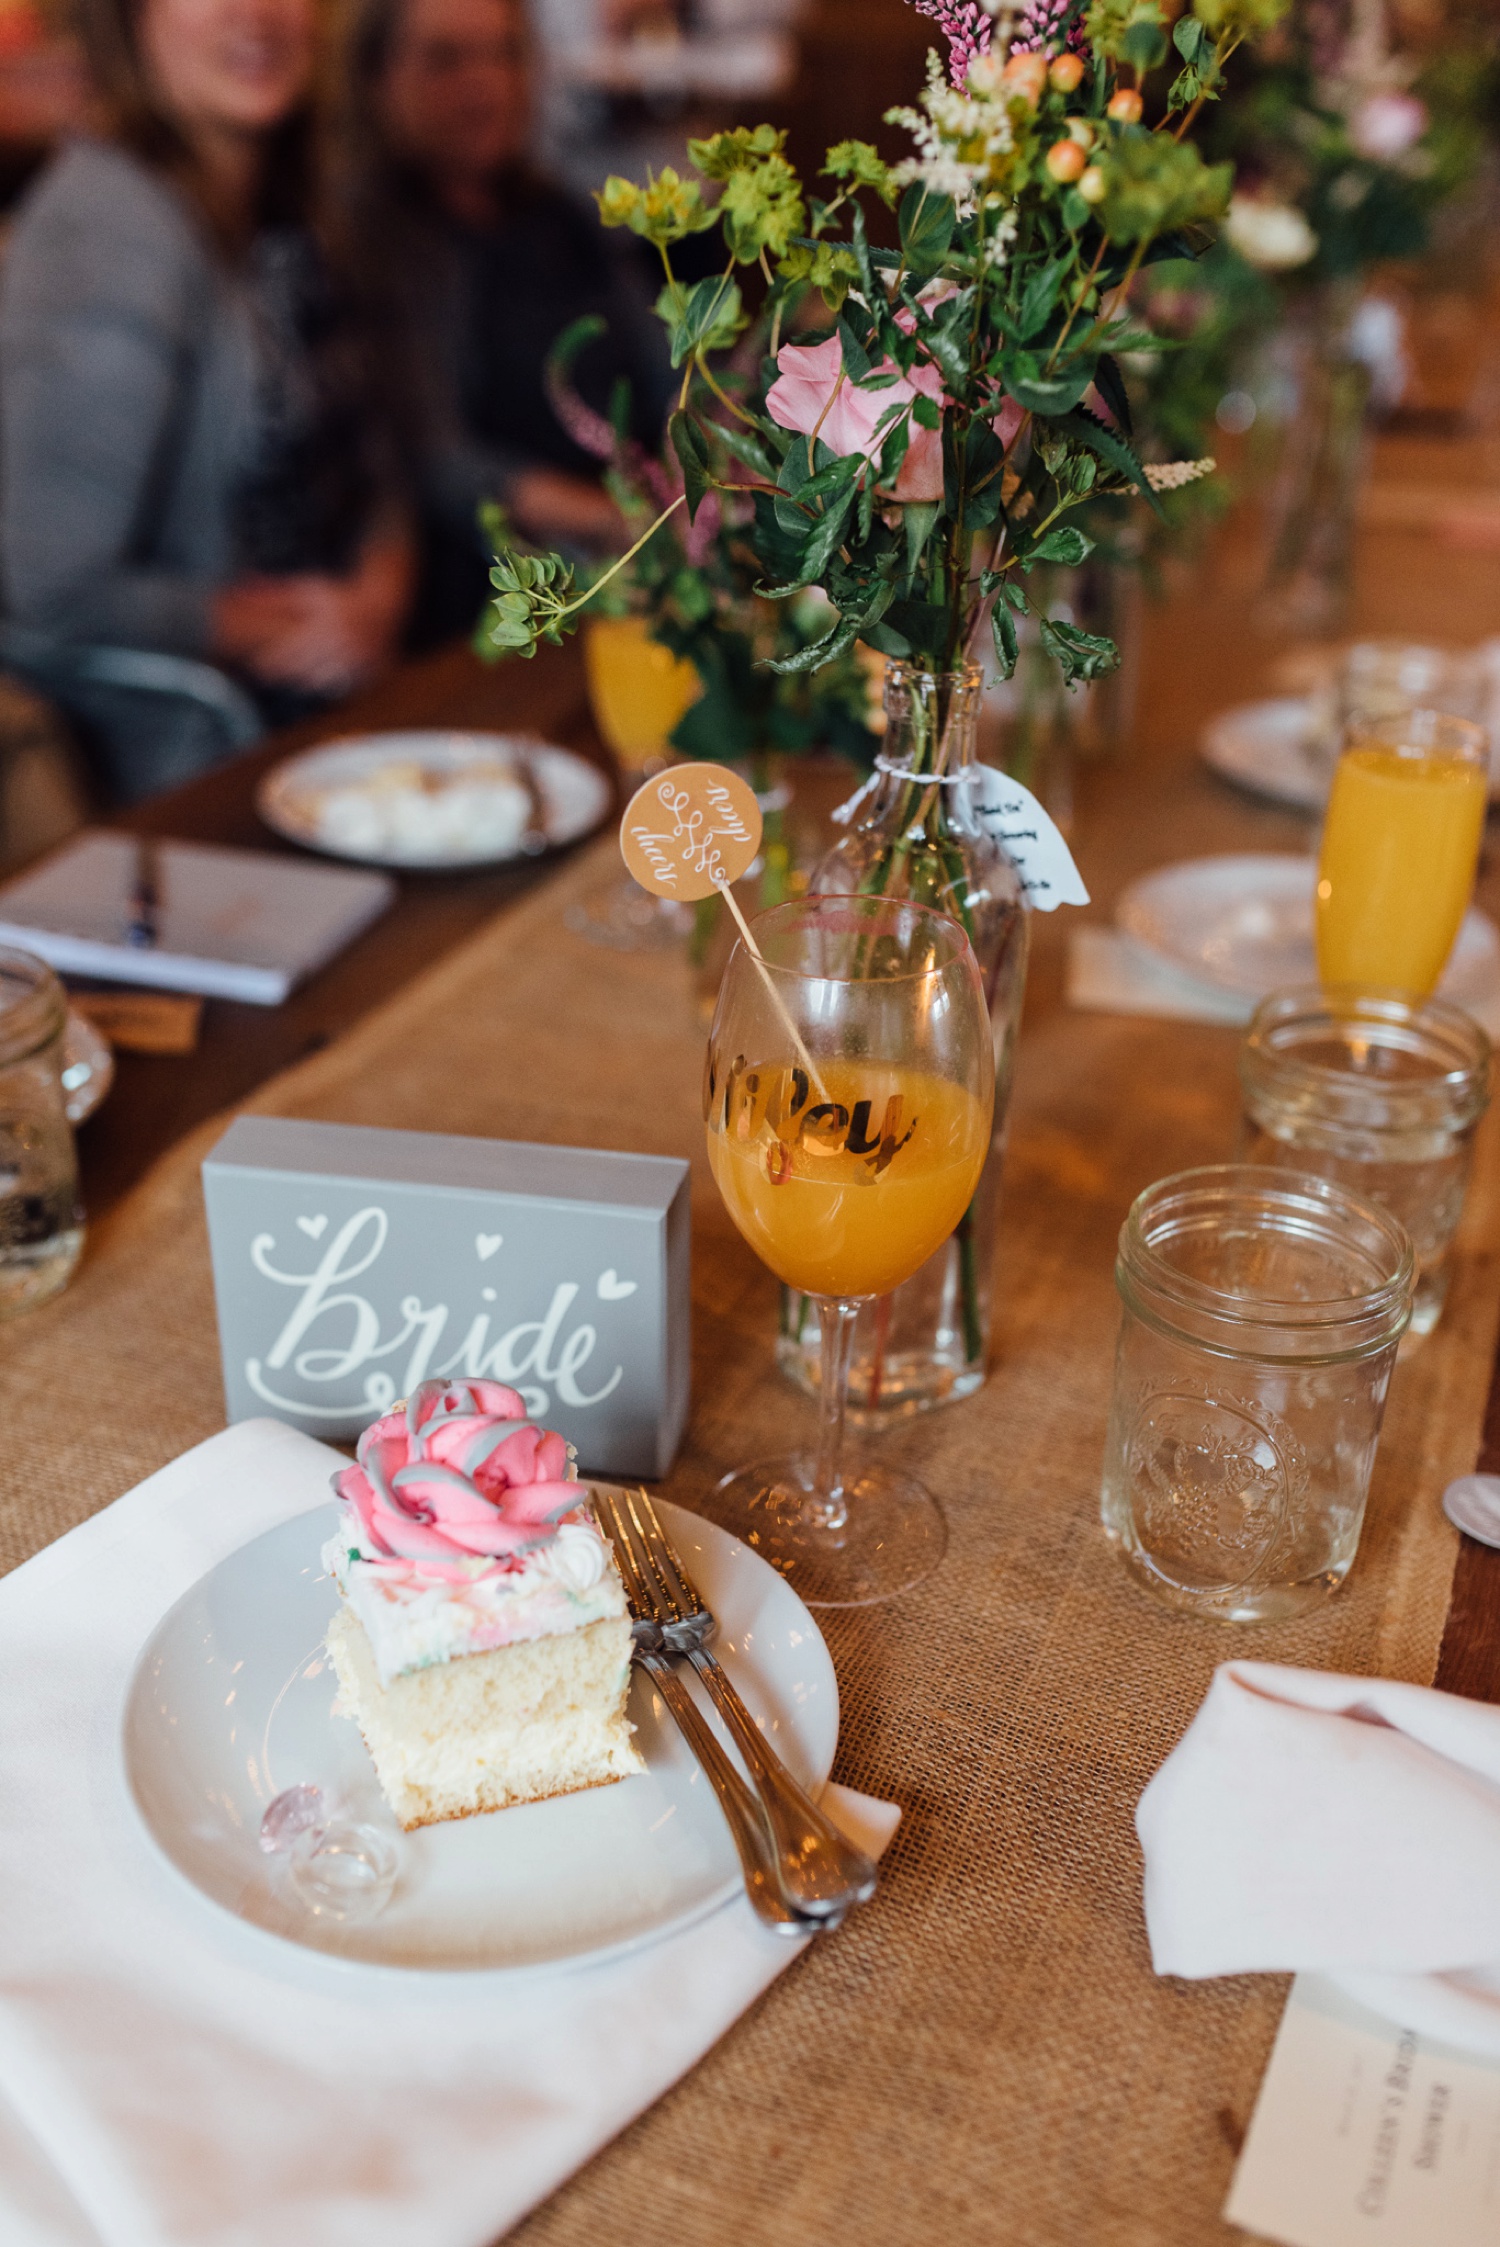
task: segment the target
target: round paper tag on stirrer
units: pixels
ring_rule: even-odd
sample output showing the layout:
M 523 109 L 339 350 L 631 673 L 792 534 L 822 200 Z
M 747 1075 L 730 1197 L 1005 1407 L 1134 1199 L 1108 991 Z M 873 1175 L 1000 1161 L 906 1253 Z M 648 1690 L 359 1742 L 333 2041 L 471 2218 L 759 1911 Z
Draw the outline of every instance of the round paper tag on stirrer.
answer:
M 706 898 L 736 881 L 748 870 L 760 847 L 763 821 L 754 791 L 740 776 L 718 764 L 683 762 L 652 778 L 632 798 L 621 821 L 621 847 L 627 870 L 640 885 L 660 897 L 687 902 Z

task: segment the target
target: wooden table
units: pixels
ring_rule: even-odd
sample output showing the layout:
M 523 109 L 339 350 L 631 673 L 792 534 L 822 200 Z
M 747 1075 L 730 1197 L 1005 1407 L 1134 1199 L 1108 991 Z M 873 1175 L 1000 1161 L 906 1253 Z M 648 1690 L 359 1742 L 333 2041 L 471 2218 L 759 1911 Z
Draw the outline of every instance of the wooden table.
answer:
M 115 1093 L 81 1138 L 85 1200 L 96 1215 L 113 1205 L 182 1133 L 339 1034 L 486 920 L 547 876 L 551 861 L 461 875 L 402 877 L 397 906 L 280 1009 L 210 1001 L 197 1053 L 182 1059 L 122 1055 Z M 1234 794 L 1198 767 L 1192 745 L 1210 711 L 1266 691 L 1279 651 L 1250 628 L 1250 550 L 1232 535 L 1221 542 L 1211 568 L 1195 562 L 1168 603 L 1148 616 L 1138 729 L 1131 756 L 1085 773 L 1079 793 L 1084 862 L 1089 832 L 1109 828 L 1112 859 L 1130 872 L 1203 849 L 1309 849 L 1306 819 Z M 306 724 L 121 819 L 129 830 L 274 850 L 287 850 L 256 818 L 253 795 L 263 773 L 293 747 L 367 726 L 499 726 L 538 730 L 608 764 L 586 713 L 576 649 L 544 650 L 534 662 L 488 669 L 460 648 L 406 668 L 330 719 Z M 1500 556 L 1445 548 L 1412 513 L 1372 506 L 1360 553 L 1355 617 L 1360 631 L 1454 642 L 1500 628 Z M 1500 1555 L 1464 1538 L 1436 1682 L 1447 1689 L 1500 1702 Z M 1460 495 L 1500 481 L 1495 447 L 1397 440 L 1378 448 L 1373 499 L 1389 485 Z M 1170 834 L 1136 808 L 1138 774 L 1180 767 L 1180 817 Z M 1027 1011 L 1061 1005 L 1061 930 L 1044 927 Z M 1496 1364 L 1479 1467 L 1500 1472 L 1500 1363 Z M 1492 841 L 1480 893 L 1492 912 L 1500 908 L 1500 880 Z M 1113 893 L 1098 894 L 1095 908 L 1112 909 Z
M 557 853 L 543 859 L 465 873 L 401 875 L 397 905 L 279 1008 L 214 999 L 205 1004 L 199 1047 L 187 1058 L 119 1054 L 117 1080 L 106 1110 L 80 1135 L 84 1194 L 89 1214 L 100 1217 L 132 1187 L 154 1159 L 193 1126 L 242 1099 L 272 1075 L 328 1043 L 493 915 L 545 879 L 557 864 Z M 263 824 L 255 811 L 255 793 L 264 774 L 290 752 L 322 739 L 373 728 L 428 727 L 489 728 L 536 732 L 577 750 L 614 775 L 588 714 L 576 651 L 545 648 L 533 662 L 491 671 L 462 646 L 403 668 L 334 715 L 285 730 L 253 750 L 122 816 L 116 823 L 132 832 L 302 856 Z

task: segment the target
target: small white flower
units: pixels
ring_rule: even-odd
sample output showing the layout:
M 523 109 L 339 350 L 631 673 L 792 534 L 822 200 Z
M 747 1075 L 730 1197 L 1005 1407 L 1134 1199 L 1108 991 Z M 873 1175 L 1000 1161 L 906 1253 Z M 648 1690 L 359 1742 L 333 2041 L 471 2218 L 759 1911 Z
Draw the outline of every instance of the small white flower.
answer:
M 1289 270 L 1304 264 L 1317 252 L 1318 240 L 1302 213 L 1292 206 L 1256 197 L 1236 195 L 1231 199 L 1224 230 L 1232 246 L 1250 264 L 1264 271 Z
M 1158 493 L 1180 489 L 1214 472 L 1217 464 L 1211 456 L 1195 460 L 1147 464 L 1145 470 L 1147 482 L 1151 490 Z M 1131 487 L 1134 492 L 1140 487 Z

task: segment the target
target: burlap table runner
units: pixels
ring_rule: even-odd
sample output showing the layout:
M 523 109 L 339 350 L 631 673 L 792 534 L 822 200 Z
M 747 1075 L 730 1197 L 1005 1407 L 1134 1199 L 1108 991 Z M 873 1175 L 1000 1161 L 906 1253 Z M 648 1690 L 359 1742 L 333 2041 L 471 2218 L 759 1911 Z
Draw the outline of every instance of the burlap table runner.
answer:
M 995 1377 L 982 1393 L 887 1440 L 944 1498 L 952 1547 L 935 1581 L 892 1607 L 825 1617 L 844 1699 L 838 1775 L 905 1808 L 878 1902 L 805 1958 L 691 2077 L 522 2228 L 535 2242 L 608 2242 L 711 2225 L 744 2243 L 988 2239 L 1044 2247 L 1197 2247 L 1232 2237 L 1218 2215 L 1285 1991 L 1271 1978 L 1193 1986 L 1156 1982 L 1148 1969 L 1131 1814 L 1142 1785 L 1189 1720 L 1216 1661 L 1232 1651 L 1428 1681 L 1435 1664 L 1455 1552 L 1435 1494 L 1474 1461 L 1495 1319 L 1496 1152 L 1485 1137 L 1451 1306 L 1440 1333 L 1398 1373 L 1358 1568 L 1348 1591 L 1313 1618 L 1246 1637 L 1165 1615 L 1125 1581 L 1097 1529 L 1097 1491 L 1115 1325 L 1113 1239 L 1130 1196 L 1155 1175 L 1227 1151 L 1234 1112 L 1234 1032 L 1067 1014 L 1056 1001 L 1058 929 L 1043 923 L 1008 1172 Z M 253 1105 L 266 1112 L 684 1154 L 694 1159 L 694 1417 L 668 1494 L 689 1504 L 724 1467 L 774 1448 L 813 1416 L 772 1369 L 773 1284 L 722 1215 L 702 1154 L 698 1103 L 703 1031 L 682 962 L 594 951 L 566 931 L 561 911 L 609 855 L 578 862 L 330 1049 L 269 1084 Z M 4 1443 L 0 1564 L 9 1567 L 222 1423 L 222 1398 L 198 1167 L 212 1128 L 181 1144 L 96 1234 L 74 1287 L 52 1306 L 0 1332 Z

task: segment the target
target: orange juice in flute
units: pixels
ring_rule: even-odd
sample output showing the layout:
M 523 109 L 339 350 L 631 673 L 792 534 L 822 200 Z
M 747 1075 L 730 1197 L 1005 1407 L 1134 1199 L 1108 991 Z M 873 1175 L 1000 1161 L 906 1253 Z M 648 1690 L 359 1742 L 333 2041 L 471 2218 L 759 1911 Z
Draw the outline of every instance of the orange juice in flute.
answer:
M 1318 967 L 1324 985 L 1351 984 L 1428 995 L 1438 983 L 1472 896 L 1487 801 L 1488 761 L 1485 733 L 1467 720 L 1415 709 L 1397 717 L 1351 721 L 1343 754 L 1335 769 L 1318 867 L 1316 922 Z

